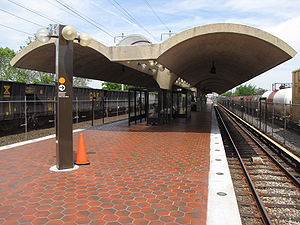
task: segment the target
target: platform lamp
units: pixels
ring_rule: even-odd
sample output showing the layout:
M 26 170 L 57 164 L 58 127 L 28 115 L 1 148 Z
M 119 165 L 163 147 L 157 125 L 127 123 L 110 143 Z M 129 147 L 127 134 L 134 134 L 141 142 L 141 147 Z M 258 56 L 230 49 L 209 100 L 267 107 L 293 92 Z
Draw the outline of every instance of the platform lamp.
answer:
M 36 40 L 46 43 L 52 38 L 57 38 L 55 42 L 56 49 L 55 60 L 56 82 L 56 97 L 57 101 L 56 114 L 56 165 L 50 168 L 50 170 L 57 171 L 63 171 L 72 170 L 79 167 L 74 166 L 73 155 L 73 139 L 72 128 L 73 120 L 72 111 L 73 89 L 73 41 L 77 40 L 81 46 L 87 46 L 91 41 L 90 35 L 86 33 L 82 33 L 78 35 L 76 30 L 73 26 L 55 25 L 50 29 L 42 28 L 37 31 L 36 36 Z

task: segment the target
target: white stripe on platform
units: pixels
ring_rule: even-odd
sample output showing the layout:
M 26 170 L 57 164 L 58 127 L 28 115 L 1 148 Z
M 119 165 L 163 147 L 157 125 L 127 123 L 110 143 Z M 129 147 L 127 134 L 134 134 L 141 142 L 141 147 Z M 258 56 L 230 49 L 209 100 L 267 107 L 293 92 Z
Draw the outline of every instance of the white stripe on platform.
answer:
M 44 137 L 34 139 L 21 142 L 0 147 L 0 151 L 10 149 L 16 147 L 22 146 L 24 145 L 33 143 L 49 139 L 54 138 L 55 138 L 56 135 L 55 134 L 51 134 L 53 135 L 49 135 Z M 89 128 L 85 128 L 83 129 L 79 129 L 73 130 L 73 133 L 80 132 L 85 130 Z
M 221 135 L 218 126 L 216 116 L 214 110 L 212 110 L 212 118 L 210 142 L 210 162 L 209 181 L 208 192 L 207 215 L 207 225 L 242 225 L 242 224 L 235 194 L 229 169 Z M 227 194 L 223 197 L 222 194 Z M 224 175 L 220 175 L 221 172 Z

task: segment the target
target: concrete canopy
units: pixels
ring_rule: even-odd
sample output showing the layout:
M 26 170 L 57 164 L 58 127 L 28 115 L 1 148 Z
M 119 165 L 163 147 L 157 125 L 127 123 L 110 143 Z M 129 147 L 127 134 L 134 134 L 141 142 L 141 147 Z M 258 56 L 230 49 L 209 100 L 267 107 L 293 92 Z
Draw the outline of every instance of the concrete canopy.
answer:
M 153 44 L 130 46 L 114 46 L 108 47 L 94 40 L 88 47 L 82 47 L 76 43 L 74 49 L 74 72 L 75 76 L 147 87 L 157 88 L 158 84 L 162 88 L 170 88 L 178 76 L 183 79 L 201 91 L 211 91 L 222 93 L 280 64 L 296 55 L 296 51 L 287 44 L 278 38 L 261 30 L 252 27 L 236 24 L 227 24 L 221 23 L 197 27 L 184 31 L 158 44 Z M 33 42 L 13 58 L 11 64 L 16 67 L 54 73 L 55 51 L 54 39 L 46 44 Z M 154 70 L 146 63 L 153 60 L 165 67 L 168 72 L 159 74 L 159 70 Z M 215 74 L 210 73 L 213 62 L 216 69 Z M 147 65 L 146 70 L 139 67 L 143 63 Z M 170 79 L 160 79 L 165 76 L 170 76 Z

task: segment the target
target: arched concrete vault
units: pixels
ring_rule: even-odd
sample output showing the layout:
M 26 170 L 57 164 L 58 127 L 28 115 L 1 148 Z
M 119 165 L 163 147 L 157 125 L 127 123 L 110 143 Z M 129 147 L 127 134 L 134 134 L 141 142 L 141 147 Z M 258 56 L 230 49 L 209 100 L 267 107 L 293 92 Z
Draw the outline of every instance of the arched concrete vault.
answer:
M 148 87 L 159 87 L 170 88 L 178 76 L 189 82 L 193 86 L 201 90 L 209 90 L 220 93 L 224 92 L 292 58 L 297 52 L 283 41 L 272 35 L 261 30 L 252 27 L 236 24 L 226 24 L 222 23 L 202 26 L 193 28 L 182 32 L 159 44 L 128 46 L 116 46 L 108 47 L 94 40 L 88 47 L 82 47 L 76 43 L 74 49 L 74 75 L 89 78 Z M 43 44 L 35 42 L 31 44 L 15 57 L 11 63 L 17 67 L 49 72 L 54 72 L 54 41 L 52 40 L 47 44 Z M 154 72 L 149 65 L 145 68 L 141 69 L 141 65 L 150 60 L 154 60 L 166 68 L 167 73 Z M 216 69 L 216 74 L 210 73 L 213 62 Z M 169 79 L 163 79 L 163 76 L 169 76 Z
M 293 57 L 297 53 L 291 47 L 281 40 L 265 32 L 255 28 L 236 24 L 212 24 L 187 30 L 162 43 L 162 51 L 157 61 L 162 64 L 194 86 L 207 89 L 221 93 L 258 75 Z M 218 90 L 214 89 L 214 82 L 206 83 L 205 87 L 197 85 L 208 77 L 213 77 L 215 81 L 229 81 L 223 83 L 223 87 Z M 213 62 L 216 69 L 216 74 L 210 74 Z
M 108 47 L 98 42 L 94 41 L 87 47 L 83 47 L 77 43 L 74 43 L 74 76 L 105 81 L 109 81 L 114 82 L 132 85 L 142 86 L 152 88 L 160 88 L 151 75 L 136 70 L 119 63 L 111 61 L 109 58 L 109 54 Z M 34 42 L 29 45 L 25 49 L 12 59 L 11 64 L 14 66 L 21 68 L 35 70 L 44 72 L 55 73 L 55 39 L 52 39 L 46 43 Z

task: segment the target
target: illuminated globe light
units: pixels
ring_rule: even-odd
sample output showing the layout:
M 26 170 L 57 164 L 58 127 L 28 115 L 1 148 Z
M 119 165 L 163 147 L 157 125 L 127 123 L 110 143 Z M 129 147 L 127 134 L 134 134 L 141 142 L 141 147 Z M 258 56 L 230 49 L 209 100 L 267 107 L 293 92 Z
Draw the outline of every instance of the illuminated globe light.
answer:
M 44 43 L 49 41 L 50 39 L 50 37 L 51 35 L 49 30 L 45 28 L 43 28 L 39 29 L 36 33 L 35 36 L 37 40 Z
M 62 35 L 64 39 L 69 40 L 73 40 L 77 37 L 77 33 L 76 29 L 72 26 L 65 26 L 62 30 Z
M 153 68 L 154 66 L 155 68 L 155 62 L 152 60 L 149 61 L 149 66 Z
M 158 71 L 156 69 L 151 69 L 152 74 L 154 74 Z
M 90 44 L 92 40 L 91 36 L 89 34 L 85 33 L 81 33 L 79 37 L 79 42 L 81 46 L 86 46 Z
M 145 70 L 147 67 L 147 65 L 143 63 L 142 65 L 141 63 L 142 70 Z
M 159 64 L 158 67 L 161 72 L 163 72 L 165 69 L 163 65 Z

